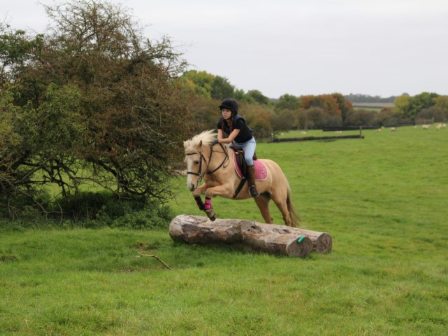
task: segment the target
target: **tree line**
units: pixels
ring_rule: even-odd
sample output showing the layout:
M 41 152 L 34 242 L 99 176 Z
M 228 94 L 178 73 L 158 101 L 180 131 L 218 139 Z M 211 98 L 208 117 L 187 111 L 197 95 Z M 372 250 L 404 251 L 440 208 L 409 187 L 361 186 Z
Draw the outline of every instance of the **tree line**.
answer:
M 354 94 L 350 93 L 352 94 L 346 95 L 345 94 L 344 98 L 353 103 L 393 103 L 396 97 L 397 96 L 392 96 L 384 98 L 379 96 L 374 96 L 362 94 Z
M 352 101 L 359 102 L 372 96 L 362 95 L 354 95 L 344 96 L 339 93 L 297 96 L 286 94 L 274 100 L 263 95 L 260 91 L 252 90 L 245 92 L 238 89 L 225 78 L 202 71 L 191 70 L 184 73 L 181 78 L 184 84 L 197 98 L 194 115 L 200 128 L 214 128 L 219 114 L 217 107 L 221 98 L 226 97 L 233 97 L 241 104 L 241 112 L 254 128 L 258 138 L 269 137 L 277 132 L 282 132 L 294 129 L 318 129 L 330 126 L 378 126 L 418 122 L 424 120 L 445 121 L 448 117 L 448 97 L 433 93 L 424 92 L 412 97 L 406 94 L 382 100 L 373 98 L 372 102 L 390 102 L 392 98 L 393 107 L 384 107 L 380 111 L 363 108 L 354 108 Z
M 330 126 L 384 123 L 432 115 L 438 118 L 446 118 L 448 110 L 447 98 L 433 93 L 423 93 L 415 97 L 399 96 L 394 101 L 395 107 L 377 112 L 354 109 L 352 103 L 340 93 L 299 96 L 285 94 L 274 101 L 257 90 L 244 91 L 238 89 L 225 78 L 200 71 L 188 70 L 188 63 L 172 46 L 169 37 L 157 41 L 144 37 L 143 28 L 125 7 L 99 0 L 71 0 L 61 4 L 43 5 L 52 25 L 45 33 L 31 33 L 24 30 L 15 30 L 5 23 L 0 24 L 0 216 L 19 217 L 26 209 L 45 214 L 67 212 L 64 201 L 82 193 L 84 189 L 105 191 L 115 199 L 163 203 L 172 196 L 168 183 L 178 167 L 172 162 L 182 162 L 182 141 L 205 129 L 215 129 L 219 114 L 218 104 L 224 98 L 234 97 L 240 104 L 242 113 L 248 121 L 259 139 L 271 137 L 273 133 L 298 128 L 306 129 Z

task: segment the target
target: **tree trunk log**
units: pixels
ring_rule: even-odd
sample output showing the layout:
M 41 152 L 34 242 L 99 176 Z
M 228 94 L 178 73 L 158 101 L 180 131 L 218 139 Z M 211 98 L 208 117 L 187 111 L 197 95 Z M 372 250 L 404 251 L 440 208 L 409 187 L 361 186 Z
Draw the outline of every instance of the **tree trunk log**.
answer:
M 317 232 L 288 227 L 283 225 L 268 224 L 264 224 L 253 221 L 234 219 L 217 219 L 212 222 L 207 217 L 199 216 L 181 215 L 174 218 L 171 222 L 169 229 L 169 234 L 173 240 L 178 240 L 193 244 L 204 244 L 231 245 L 239 249 L 264 252 L 268 253 L 300 257 L 305 257 L 312 251 L 323 253 L 331 251 L 332 241 L 331 236 L 326 233 Z

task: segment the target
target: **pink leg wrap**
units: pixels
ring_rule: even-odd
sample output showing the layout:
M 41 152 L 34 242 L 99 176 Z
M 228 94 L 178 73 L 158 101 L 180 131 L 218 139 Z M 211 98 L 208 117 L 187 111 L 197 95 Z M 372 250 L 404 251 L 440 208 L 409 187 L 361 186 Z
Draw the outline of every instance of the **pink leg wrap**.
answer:
M 210 210 L 212 208 L 211 205 L 211 198 L 207 198 L 206 196 L 205 201 L 205 210 Z

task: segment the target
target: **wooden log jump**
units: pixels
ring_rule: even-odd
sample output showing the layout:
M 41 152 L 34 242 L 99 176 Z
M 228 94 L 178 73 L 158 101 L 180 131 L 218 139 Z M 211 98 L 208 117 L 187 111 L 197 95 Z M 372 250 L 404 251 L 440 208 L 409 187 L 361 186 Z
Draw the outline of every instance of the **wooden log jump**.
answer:
M 202 244 L 231 245 L 239 249 L 291 256 L 300 257 L 306 257 L 310 252 L 327 253 L 331 251 L 332 245 L 332 239 L 329 234 L 274 224 L 264 224 L 249 220 L 233 219 L 217 219 L 212 222 L 206 217 L 201 216 L 179 215 L 170 222 L 169 233 L 172 239 L 193 244 Z

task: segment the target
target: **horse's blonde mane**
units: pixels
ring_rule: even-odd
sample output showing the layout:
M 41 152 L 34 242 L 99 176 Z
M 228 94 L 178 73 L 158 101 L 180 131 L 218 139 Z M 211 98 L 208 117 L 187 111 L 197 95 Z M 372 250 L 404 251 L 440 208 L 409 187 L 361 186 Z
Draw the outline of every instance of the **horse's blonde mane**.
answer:
M 202 145 L 209 145 L 216 139 L 216 135 L 217 135 L 214 130 L 208 130 L 196 135 L 192 138 L 186 141 L 184 141 L 185 152 L 188 153 L 188 152 L 197 151 L 199 146 Z

